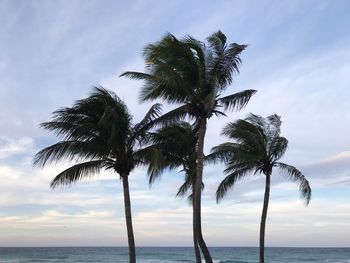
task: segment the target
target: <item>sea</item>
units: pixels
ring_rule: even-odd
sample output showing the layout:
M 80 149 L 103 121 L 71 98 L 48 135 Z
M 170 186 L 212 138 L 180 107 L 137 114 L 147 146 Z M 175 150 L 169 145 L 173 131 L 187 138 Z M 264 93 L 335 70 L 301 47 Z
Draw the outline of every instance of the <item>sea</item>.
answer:
M 32 247 L 28 248 L 8 248 L 2 247 L 0 250 L 0 263 L 31 263 L 35 262 L 48 263 L 64 263 L 68 262 L 81 263 L 115 263 L 128 262 L 128 249 L 125 247 L 60 247 L 36 248 Z M 265 256 L 265 263 L 307 263 L 311 262 L 328 263 L 350 263 L 350 248 L 287 248 L 271 247 L 266 249 Z M 184 263 L 195 262 L 193 249 L 189 247 L 137 247 L 137 262 L 142 263 Z M 258 262 L 258 248 L 254 247 L 211 247 L 210 251 L 215 263 L 243 263 Z

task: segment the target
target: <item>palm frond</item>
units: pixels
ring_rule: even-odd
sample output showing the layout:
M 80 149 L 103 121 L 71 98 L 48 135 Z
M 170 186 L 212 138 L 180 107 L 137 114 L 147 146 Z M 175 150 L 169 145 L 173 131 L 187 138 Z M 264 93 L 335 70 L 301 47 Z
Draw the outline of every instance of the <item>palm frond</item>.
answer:
M 84 178 L 90 177 L 100 172 L 101 169 L 106 165 L 106 161 L 104 160 L 93 160 L 95 161 L 91 161 L 77 164 L 65 170 L 57 175 L 51 182 L 50 187 L 54 188 L 60 185 L 69 185 L 78 181 Z
M 280 116 L 276 115 L 278 114 L 275 114 L 271 115 L 266 118 L 266 122 L 265 126 L 266 132 L 268 139 L 267 148 L 270 149 L 271 145 L 270 145 L 275 139 L 280 137 L 281 127 L 282 122 Z
M 208 37 L 207 40 L 209 44 L 209 45 L 215 52 L 218 56 L 222 55 L 224 51 L 226 48 L 226 44 L 227 38 L 224 33 L 219 30 Z
M 268 155 L 269 155 L 271 160 L 273 161 L 277 161 L 278 160 L 283 156 L 287 149 L 288 145 L 288 141 L 285 137 L 281 137 L 280 136 L 276 137 L 273 137 L 269 142 L 267 147 Z
M 160 98 L 171 103 L 181 103 L 189 99 L 191 95 L 191 89 L 189 88 L 189 84 L 184 81 L 179 73 L 175 71 L 166 64 L 159 63 L 157 66 L 156 72 L 152 81 L 147 81 L 142 88 L 139 98 L 142 101 L 151 101 Z
M 240 92 L 227 96 L 223 97 L 218 99 L 218 104 L 223 106 L 225 110 L 235 110 L 239 111 L 240 110 L 246 106 L 250 99 L 256 92 L 256 90 L 246 90 L 241 92 Z
M 308 181 L 305 177 L 298 169 L 293 166 L 284 163 L 278 162 L 274 164 L 279 168 L 280 168 L 282 174 L 287 176 L 288 179 L 299 184 L 299 188 L 301 195 L 302 198 L 305 199 L 307 205 L 308 205 L 311 199 L 311 188 Z
M 258 161 L 260 160 L 252 159 L 238 160 L 234 158 L 235 159 L 232 159 L 228 162 L 224 171 L 225 174 L 229 174 L 234 172 L 238 170 L 242 170 L 246 169 L 247 170 L 253 170 L 255 175 L 260 169 L 259 168 L 263 165 Z
M 190 180 L 185 180 L 185 181 L 179 188 L 177 194 L 176 192 L 176 197 L 181 197 L 185 196 L 190 189 L 192 189 L 193 185 L 193 181 L 189 179 Z
M 190 113 L 190 109 L 188 105 L 182 105 L 160 116 L 155 120 L 155 124 L 161 127 L 170 125 L 178 123 L 184 121 L 186 118 L 191 116 Z
M 231 43 L 225 51 L 225 65 L 223 73 L 223 77 L 228 75 L 232 76 L 234 74 L 238 74 L 239 72 L 239 66 L 242 62 L 240 56 L 240 55 L 247 47 L 247 45 L 243 45 L 235 43 Z M 232 83 L 232 79 L 228 79 L 228 84 Z
M 205 163 L 212 163 L 214 164 L 222 162 L 226 163 L 237 155 L 240 150 L 240 145 L 236 143 L 227 142 L 214 147 L 211 149 L 211 153 L 205 156 L 205 160 L 204 158 Z
M 127 71 L 121 74 L 120 73 L 120 77 L 126 77 L 131 79 L 138 80 L 152 81 L 154 80 L 154 76 L 153 75 L 141 72 L 129 71 Z
M 152 146 L 145 147 L 134 152 L 134 158 L 137 164 L 139 165 L 143 165 L 147 167 L 147 174 L 149 182 L 150 185 L 154 183 L 163 173 L 166 169 L 171 169 L 169 168 L 177 167 L 177 165 L 168 161 L 166 161 L 164 157 L 161 153 L 160 149 L 155 146 L 156 145 L 150 145 Z
M 71 108 L 63 108 L 58 111 L 53 112 L 54 116 L 52 121 L 41 123 L 40 127 L 53 132 L 57 136 L 65 140 L 87 140 L 95 137 L 98 133 L 96 129 L 96 123 L 98 120 L 94 119 L 90 116 L 85 115 L 78 112 Z
M 249 152 L 258 154 L 261 158 L 266 159 L 268 158 L 267 154 L 266 149 L 267 140 L 265 132 L 263 128 L 249 121 L 240 119 L 235 122 L 228 123 L 223 129 L 222 134 L 234 140 L 241 145 L 241 149 L 244 149 Z
M 157 104 L 152 105 L 148 112 L 146 113 L 144 117 L 139 123 L 135 125 L 134 129 L 137 130 L 139 130 L 139 128 L 143 127 L 147 124 L 148 124 L 160 116 L 161 112 L 161 107 L 163 106 L 159 103 L 155 103 Z
M 260 129 L 261 129 L 262 132 L 265 132 L 267 129 L 268 125 L 267 120 L 263 117 L 262 116 L 251 113 L 245 118 L 245 121 L 253 125 L 254 125 Z
M 186 36 L 186 37 L 182 39 L 182 42 L 192 50 L 196 53 L 194 55 L 198 60 L 198 65 L 205 65 L 206 55 L 206 51 L 205 44 L 202 42 L 189 35 Z
M 133 130 L 133 134 L 130 138 L 130 141 L 134 141 L 132 140 L 137 139 L 139 140 L 141 144 L 147 144 L 145 143 L 146 137 L 146 133 L 156 125 L 157 125 L 157 118 L 160 116 L 161 112 L 161 104 L 157 103 L 151 106 L 151 107 L 144 117 L 139 123 L 135 124 Z
M 176 195 L 176 197 L 183 197 L 187 195 L 188 194 L 187 199 L 191 205 L 193 202 L 193 193 L 196 177 L 196 172 L 194 167 L 193 169 L 189 170 L 186 171 L 186 174 L 184 183 L 180 186 Z M 201 190 L 203 191 L 205 186 L 203 182 L 202 183 Z M 190 191 L 191 191 L 189 194 L 188 193 Z
M 224 180 L 220 183 L 216 192 L 216 199 L 218 203 L 226 194 L 229 189 L 230 188 L 238 181 L 244 178 L 249 172 L 254 171 L 250 168 L 242 168 L 244 169 L 239 169 L 234 171 L 226 176 Z
M 95 141 L 86 142 L 76 141 L 62 141 L 58 143 L 52 145 L 43 149 L 36 154 L 33 161 L 34 166 L 39 166 L 44 167 L 48 163 L 56 162 L 64 160 L 68 160 L 70 161 L 74 160 L 78 161 L 87 159 L 102 158 L 106 157 L 108 155 L 108 151 L 102 141 L 95 140 Z
M 227 40 L 225 35 L 221 31 L 217 31 L 208 38 L 209 45 L 213 51 L 214 55 L 208 68 L 210 73 L 211 79 L 216 81 L 220 90 L 223 90 L 229 85 L 233 82 L 233 76 L 237 73 L 239 73 L 239 66 L 241 63 L 240 55 L 242 51 L 246 48 L 246 45 L 241 45 L 234 43 L 227 46 Z

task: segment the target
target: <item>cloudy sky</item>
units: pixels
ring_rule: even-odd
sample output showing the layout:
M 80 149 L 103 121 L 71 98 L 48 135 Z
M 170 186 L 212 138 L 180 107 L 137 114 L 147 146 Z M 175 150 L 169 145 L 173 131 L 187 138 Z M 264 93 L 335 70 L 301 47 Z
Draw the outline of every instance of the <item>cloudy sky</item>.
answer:
M 201 40 L 220 28 L 227 36 L 229 41 L 250 45 L 242 55 L 241 73 L 227 92 L 254 89 L 258 90 L 244 111 L 223 118 L 210 120 L 206 141 L 206 153 L 213 146 L 226 140 L 218 135 L 226 122 L 246 116 L 250 111 L 264 116 L 274 113 L 281 114 L 283 122 L 283 135 L 289 139 L 290 146 L 283 160 L 300 168 L 310 181 L 314 195 L 308 208 L 299 198 L 298 187 L 276 174 L 272 178 L 273 184 L 267 224 L 267 246 L 350 246 L 350 83 L 350 2 L 345 0 L 323 1 L 189 1 L 185 0 L 173 1 L 50 1 L 0 0 L 0 246 L 78 246 L 127 245 L 121 185 L 117 175 L 104 173 L 100 176 L 64 189 L 49 190 L 49 183 L 53 176 L 70 164 L 64 163 L 41 170 L 31 166 L 33 155 L 40 149 L 58 141 L 53 135 L 39 129 L 38 123 L 49 120 L 52 111 L 63 106 L 70 106 L 75 100 L 88 96 L 93 85 L 101 85 L 115 92 L 126 102 L 134 116 L 135 123 L 150 105 L 139 103 L 137 99 L 141 83 L 117 77 L 125 70 L 143 70 L 142 49 L 146 44 L 157 41 L 168 31 L 180 37 L 188 33 Z M 134 170 L 130 179 L 135 234 L 137 246 L 191 246 L 191 208 L 185 200 L 173 198 L 183 179 L 182 173 L 169 172 L 150 189 L 143 169 Z M 238 184 L 220 204 L 215 204 L 214 195 L 218 183 L 224 178 L 221 166 L 206 167 L 204 181 L 206 185 L 203 200 L 203 231 L 209 246 L 257 246 L 264 182 L 258 175 Z

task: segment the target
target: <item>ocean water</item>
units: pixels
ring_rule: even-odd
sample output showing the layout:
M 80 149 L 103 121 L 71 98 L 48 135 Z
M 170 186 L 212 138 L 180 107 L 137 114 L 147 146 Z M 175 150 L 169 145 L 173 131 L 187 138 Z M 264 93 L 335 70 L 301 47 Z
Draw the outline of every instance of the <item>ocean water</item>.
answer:
M 97 263 L 115 263 L 128 262 L 128 252 L 127 248 L 121 247 L 71 247 L 63 248 L 0 248 L 0 263 L 31 263 L 35 262 L 50 263 L 64 263 L 68 262 L 81 263 L 86 263 L 90 262 Z M 277 263 L 304 263 L 308 262 L 331 263 L 350 263 L 350 248 L 277 248 L 266 248 L 266 262 Z M 137 250 L 137 262 L 144 263 L 185 263 L 194 262 L 194 256 L 193 249 L 188 247 L 139 247 Z M 209 248 L 215 263 L 243 263 L 258 262 L 258 248 L 224 247 Z

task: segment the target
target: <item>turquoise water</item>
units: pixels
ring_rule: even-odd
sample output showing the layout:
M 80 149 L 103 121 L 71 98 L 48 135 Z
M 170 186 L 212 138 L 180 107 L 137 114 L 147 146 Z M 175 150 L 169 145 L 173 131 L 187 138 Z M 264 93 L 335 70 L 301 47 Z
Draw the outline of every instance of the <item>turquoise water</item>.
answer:
M 0 248 L 0 263 L 27 263 L 31 262 L 58 263 L 64 263 L 68 262 L 83 263 L 91 262 L 96 263 L 105 263 L 128 262 L 128 252 L 127 248 L 119 247 L 71 247 L 67 248 Z M 346 263 L 350 263 L 350 248 L 266 248 L 266 262 L 277 263 L 304 263 L 309 262 Z M 141 247 L 137 249 L 137 262 L 144 263 L 171 263 L 194 262 L 194 257 L 192 248 L 170 247 Z M 258 248 L 240 248 L 219 247 L 210 249 L 214 262 L 221 263 L 240 263 L 257 262 L 258 254 Z

